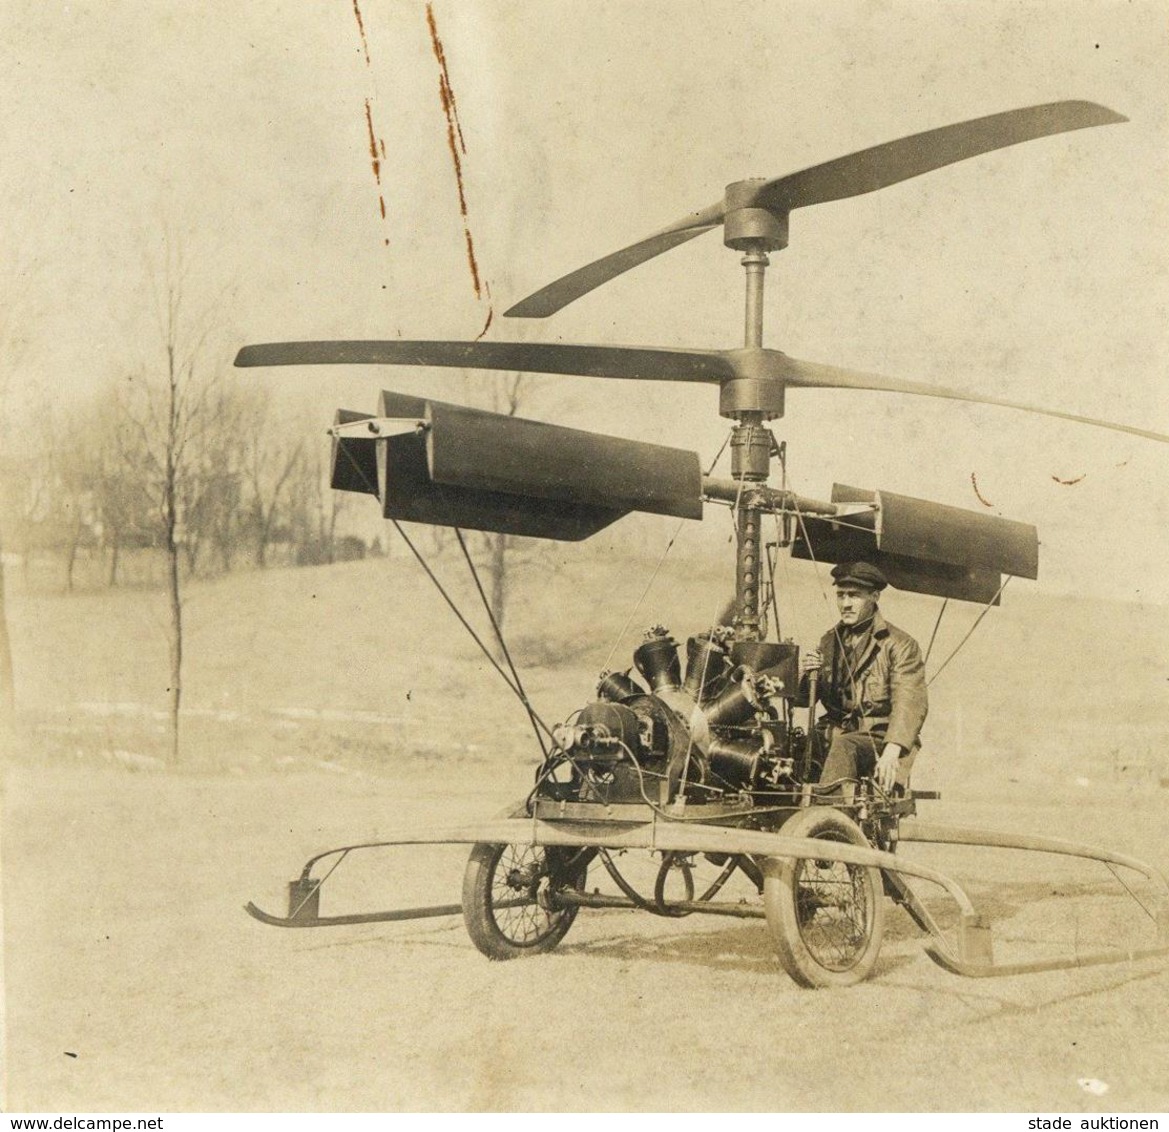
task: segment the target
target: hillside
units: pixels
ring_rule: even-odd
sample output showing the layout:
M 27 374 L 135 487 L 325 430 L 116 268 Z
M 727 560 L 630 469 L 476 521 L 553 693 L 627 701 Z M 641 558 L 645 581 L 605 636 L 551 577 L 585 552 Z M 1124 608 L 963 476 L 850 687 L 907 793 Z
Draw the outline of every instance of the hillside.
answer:
M 239 573 L 188 587 L 185 717 L 188 762 L 193 766 L 265 766 L 283 762 L 355 760 L 376 768 L 384 757 L 487 757 L 530 763 L 534 749 L 525 714 L 400 543 L 392 557 L 330 566 Z M 933 686 L 922 774 L 944 786 L 999 776 L 1033 785 L 1055 778 L 1140 783 L 1169 774 L 1169 669 L 1163 645 L 1169 625 L 1167 608 L 1046 595 L 1016 580 Z M 109 590 L 73 595 L 24 594 L 17 589 L 9 596 L 21 710 L 33 751 L 57 757 L 117 757 L 133 763 L 161 757 L 167 669 L 162 594 L 148 590 Z M 516 662 L 540 714 L 552 723 L 588 700 L 601 667 L 626 668 L 643 627 L 661 621 L 680 639 L 708 625 L 730 594 L 728 572 L 677 550 L 667 557 L 648 596 L 634 613 L 657 558 L 628 552 L 614 543 L 593 548 L 555 547 L 516 569 L 506 628 Z M 834 617 L 829 601 L 808 564 L 789 564 L 781 571 L 783 632 L 810 646 Z M 935 624 L 939 601 L 888 591 L 884 612 L 926 645 Z M 951 603 L 940 625 L 928 668 L 934 673 L 964 637 L 980 609 Z M 435 561 L 454 596 L 486 638 L 489 629 L 461 559 L 448 552 Z

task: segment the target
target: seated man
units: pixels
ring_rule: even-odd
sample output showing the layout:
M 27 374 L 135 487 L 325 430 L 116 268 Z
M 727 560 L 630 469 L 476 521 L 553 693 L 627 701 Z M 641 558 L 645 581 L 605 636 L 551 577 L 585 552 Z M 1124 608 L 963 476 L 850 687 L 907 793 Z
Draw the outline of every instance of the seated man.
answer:
M 819 672 L 817 698 L 824 706 L 830 744 L 819 781 L 826 784 L 849 778 L 874 777 L 881 789 L 891 794 L 896 786 L 904 791 L 919 744 L 919 734 L 928 711 L 923 659 L 918 645 L 908 634 L 885 621 L 878 609 L 878 598 L 888 583 L 880 570 L 867 562 L 840 564 L 832 570 L 841 621 L 821 639 L 819 649 L 805 654 L 800 662 L 802 673 Z

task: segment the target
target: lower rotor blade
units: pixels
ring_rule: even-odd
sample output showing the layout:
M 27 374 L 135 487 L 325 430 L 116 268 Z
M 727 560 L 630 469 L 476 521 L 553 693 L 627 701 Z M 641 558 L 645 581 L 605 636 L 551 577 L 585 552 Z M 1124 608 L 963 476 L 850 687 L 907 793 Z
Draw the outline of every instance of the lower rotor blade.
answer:
M 784 381 L 792 387 L 827 388 L 844 388 L 910 394 L 1013 409 L 1121 432 L 1169 444 L 1169 435 L 1153 431 L 1005 399 L 969 393 L 937 386 L 808 362 L 786 357 Z
M 720 202 L 638 242 L 580 268 L 542 288 L 505 311 L 507 317 L 541 318 L 550 316 L 577 299 L 623 273 L 721 224 L 723 217 L 723 206 Z
M 567 344 L 390 340 L 386 341 L 330 341 L 257 344 L 241 348 L 234 363 L 239 367 L 336 364 L 405 365 L 498 370 L 641 380 L 679 381 L 718 384 L 736 376 L 736 366 L 724 351 Z

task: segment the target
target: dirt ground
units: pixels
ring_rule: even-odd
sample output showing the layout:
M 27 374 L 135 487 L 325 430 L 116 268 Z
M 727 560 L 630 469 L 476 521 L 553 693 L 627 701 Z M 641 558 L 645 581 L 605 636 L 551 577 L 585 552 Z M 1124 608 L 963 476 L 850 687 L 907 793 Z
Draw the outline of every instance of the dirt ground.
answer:
M 932 965 L 905 913 L 892 909 L 875 977 L 860 987 L 827 993 L 798 989 L 781 970 L 762 922 L 695 917 L 671 921 L 623 911 L 583 912 L 558 951 L 510 963 L 490 963 L 473 948 L 459 918 L 299 932 L 267 928 L 244 915 L 245 900 L 283 913 L 285 884 L 310 852 L 401 827 L 492 815 L 524 789 L 473 758 L 445 766 L 427 760 L 392 777 L 339 769 L 281 774 L 180 774 L 20 761 L 7 767 L 3 845 L 8 1110 L 668 1110 L 1153 1111 L 1169 1108 L 1169 965 L 1159 960 L 999 980 L 965 981 Z M 986 851 L 906 846 L 902 851 L 954 869 L 995 922 L 998 955 L 1046 954 L 1151 937 L 1150 926 L 1103 867 Z M 1085 838 L 1155 857 L 1169 835 L 1169 817 L 1157 799 L 1116 795 L 1084 805 L 933 803 L 932 819 Z M 465 850 L 451 848 L 374 859 L 329 883 L 324 912 L 457 900 Z

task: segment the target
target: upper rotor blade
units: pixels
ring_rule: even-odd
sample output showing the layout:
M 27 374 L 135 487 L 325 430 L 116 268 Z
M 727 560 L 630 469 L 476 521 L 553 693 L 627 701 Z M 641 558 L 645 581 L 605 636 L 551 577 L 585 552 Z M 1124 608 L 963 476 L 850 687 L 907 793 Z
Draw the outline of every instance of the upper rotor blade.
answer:
M 544 287 L 513 306 L 504 313 L 509 317 L 541 318 L 550 316 L 585 294 L 627 271 L 719 225 L 723 219 L 723 206 L 721 202 L 685 218 L 649 237 L 580 268 Z
M 803 361 L 786 357 L 784 381 L 791 387 L 844 388 L 913 394 L 1013 409 L 1107 429 L 1169 444 L 1169 435 L 1153 431 L 1014 401 L 964 392 L 919 382 L 909 381 Z
M 892 141 L 759 184 L 749 203 L 784 214 L 794 209 L 868 193 L 980 154 L 1050 135 L 1089 127 L 1128 121 L 1124 116 L 1098 104 L 1085 101 L 1064 101 L 1008 111 L 931 130 Z M 557 280 L 525 298 L 504 313 L 511 317 L 546 317 L 621 274 L 721 224 L 727 215 L 724 201 L 689 216 L 640 241 L 593 262 Z
M 718 384 L 736 376 L 738 371 L 730 352 L 716 351 L 546 343 L 529 343 L 389 340 L 385 341 L 328 341 L 272 343 L 246 346 L 239 351 L 235 361 L 236 367 L 334 364 L 407 365 L 498 370 L 644 380 L 661 380 Z
M 784 211 L 868 193 L 978 155 L 1045 136 L 1089 127 L 1128 121 L 1125 117 L 1101 105 L 1084 101 L 1064 101 L 1008 111 L 923 132 L 856 152 L 762 184 L 755 199 L 760 206 Z

